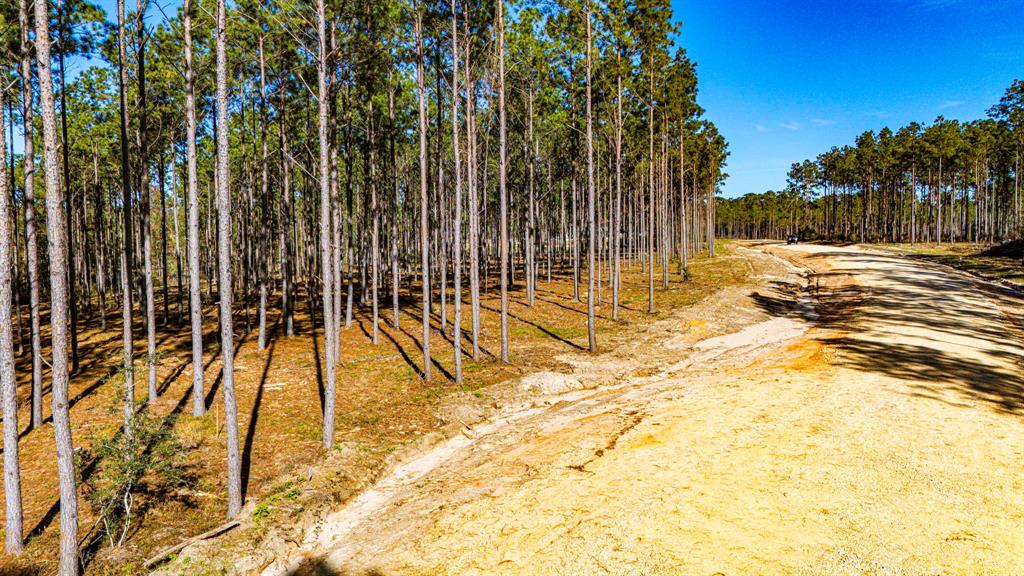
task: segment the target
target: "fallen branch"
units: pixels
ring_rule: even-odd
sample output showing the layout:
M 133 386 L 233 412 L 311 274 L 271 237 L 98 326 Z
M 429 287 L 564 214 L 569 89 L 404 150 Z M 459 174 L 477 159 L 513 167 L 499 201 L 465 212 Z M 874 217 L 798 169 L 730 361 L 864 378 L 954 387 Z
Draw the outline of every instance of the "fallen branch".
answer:
M 188 539 L 172 547 L 163 550 L 144 562 L 144 568 L 149 569 L 162 562 L 175 553 L 196 542 L 215 537 L 236 527 L 241 523 L 236 520 L 228 522 L 208 531 Z

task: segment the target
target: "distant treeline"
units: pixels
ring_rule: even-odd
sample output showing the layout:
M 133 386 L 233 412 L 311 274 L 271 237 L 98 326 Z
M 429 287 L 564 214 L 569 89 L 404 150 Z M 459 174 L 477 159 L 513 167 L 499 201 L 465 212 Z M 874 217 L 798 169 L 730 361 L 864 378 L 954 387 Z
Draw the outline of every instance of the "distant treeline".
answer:
M 965 241 L 992 242 L 1021 236 L 1021 153 L 1024 148 L 1024 81 L 1015 80 L 985 118 L 965 123 L 940 117 L 927 126 L 914 122 L 894 132 L 889 128 L 861 133 L 852 145 L 834 147 L 812 159 L 791 165 L 786 189 L 721 200 L 716 208 L 719 235 L 752 238 L 780 238 L 790 233 L 799 233 L 804 237 L 865 241 Z

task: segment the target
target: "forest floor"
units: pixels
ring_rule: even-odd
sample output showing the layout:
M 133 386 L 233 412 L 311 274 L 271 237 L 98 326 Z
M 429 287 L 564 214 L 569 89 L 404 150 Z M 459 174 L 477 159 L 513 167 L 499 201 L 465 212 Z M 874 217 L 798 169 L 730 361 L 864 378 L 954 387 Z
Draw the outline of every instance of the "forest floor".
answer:
M 1004 281 L 1024 286 L 1024 241 L 1016 240 L 1005 244 L 949 243 L 883 244 L 878 248 L 958 268 L 987 279 Z
M 863 248 L 748 243 L 732 257 L 749 265 L 749 279 L 637 329 L 608 352 L 597 356 L 570 351 L 557 357 L 564 367 L 520 380 L 521 396 L 449 440 L 409 455 L 361 495 L 310 521 L 235 558 L 237 573 L 422 575 L 459 574 L 870 574 L 875 575 L 1018 574 L 1024 557 L 1024 381 L 1021 368 L 1024 301 L 1018 292 L 939 265 Z M 213 545 L 196 547 L 163 569 L 164 573 L 194 573 L 204 559 L 223 556 Z
M 236 383 L 246 499 L 242 527 L 217 540 L 216 545 L 246 552 L 279 535 L 271 528 L 285 519 L 316 517 L 319 511 L 330 510 L 376 480 L 389 466 L 498 411 L 507 389 L 524 374 L 567 369 L 564 353 L 582 351 L 587 347 L 586 304 L 573 297 L 571 276 L 556 274 L 549 282 L 542 271 L 534 307 L 527 306 L 521 275 L 511 295 L 512 364 L 504 365 L 494 359 L 499 348 L 497 275 L 490 273 L 491 288 L 482 299 L 481 360 L 464 359 L 465 384 L 456 387 L 452 378 L 451 323 L 442 333 L 437 299 L 432 310 L 434 377 L 428 384 L 421 379 L 421 318 L 417 292 L 403 291 L 399 329 L 391 328 L 390 292 L 382 293 L 380 345 L 371 342 L 372 321 L 367 307 L 356 306 L 352 326 L 342 331 L 337 407 L 337 448 L 327 453 L 320 448 L 321 408 L 320 369 L 317 352 L 323 334 L 311 332 L 306 299 L 300 299 L 294 337 L 283 337 L 276 307 L 271 315 L 267 350 L 257 351 L 255 331 L 247 332 L 243 313 L 236 313 Z M 206 375 L 208 415 L 191 417 L 190 337 L 187 322 L 177 327 L 176 296 L 171 294 L 170 324 L 158 330 L 158 379 L 161 397 L 145 409 L 162 424 L 173 427 L 190 481 L 184 486 L 161 486 L 148 477 L 147 492 L 138 496 L 126 545 L 112 548 L 100 537 L 97 515 L 80 496 L 80 531 L 86 556 L 86 574 L 115 575 L 143 573 L 142 562 L 154 553 L 223 523 L 226 509 L 224 430 L 216 317 L 213 306 L 206 308 Z M 57 554 L 59 504 L 50 407 L 48 367 L 44 365 L 44 426 L 29 430 L 30 353 L 18 356 L 20 448 L 27 548 L 21 558 L 0 557 L 0 576 L 47 574 L 53 570 Z M 670 289 L 656 291 L 658 315 L 647 315 L 646 275 L 633 268 L 624 274 L 620 320 L 610 320 L 610 288 L 604 283 L 598 313 L 598 335 L 603 349 L 615 349 L 630 341 L 637 330 L 688 307 L 721 289 L 748 283 L 753 268 L 730 247 L 722 245 L 723 257 L 693 260 L 687 283 L 672 273 Z M 82 457 L 91 446 L 116 434 L 121 420 L 119 409 L 121 338 L 120 313 L 110 310 L 105 331 L 96 319 L 80 332 L 82 366 L 70 382 L 71 414 L 76 449 Z M 145 394 L 145 333 L 136 313 L 136 397 L 141 403 Z M 469 303 L 464 306 L 463 349 L 471 353 Z M 184 568 L 187 574 L 222 572 L 212 564 Z M 82 473 L 85 483 L 96 481 L 97 467 L 85 465 Z M 48 341 L 48 314 L 43 310 L 43 342 Z M 449 298 L 446 316 L 454 314 Z M 158 321 L 164 308 L 158 301 Z

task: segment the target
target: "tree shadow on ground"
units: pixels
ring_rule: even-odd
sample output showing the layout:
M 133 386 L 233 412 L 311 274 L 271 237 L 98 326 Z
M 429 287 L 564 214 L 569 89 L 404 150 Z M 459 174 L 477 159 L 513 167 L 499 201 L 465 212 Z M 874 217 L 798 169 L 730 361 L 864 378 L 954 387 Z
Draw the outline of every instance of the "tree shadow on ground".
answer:
M 565 344 L 576 350 L 586 350 L 584 347 L 561 336 L 540 324 L 526 319 L 509 311 L 508 316 L 513 319 L 524 324 L 534 327 L 544 334 L 557 341 Z M 480 306 L 482 310 L 487 310 L 497 314 L 501 314 L 499 309 L 481 304 Z
M 329 566 L 326 556 L 308 559 L 296 568 L 284 573 L 284 576 L 390 576 L 378 568 L 360 569 L 336 568 Z
M 273 338 L 265 352 L 266 357 L 260 379 L 258 383 L 255 398 L 251 409 L 241 457 L 241 475 L 242 495 L 243 503 L 248 494 L 253 447 L 256 429 L 265 386 L 272 363 L 277 340 Z
M 878 343 L 852 337 L 824 338 L 828 344 L 836 347 L 843 352 L 841 362 L 858 369 L 876 372 L 911 382 L 916 396 L 948 401 L 948 392 L 956 392 L 988 403 L 999 411 L 1020 415 L 1024 414 L 1024 387 L 1019 376 L 1006 370 L 993 367 L 984 362 L 940 351 L 928 346 L 909 344 Z
M 1019 370 L 1012 370 L 1007 367 L 1021 364 L 1021 330 L 996 306 L 978 306 L 973 303 L 987 295 L 1024 301 L 1020 294 L 991 287 L 937 268 L 914 264 L 903 258 L 863 254 L 858 252 L 831 252 L 817 257 L 836 259 L 843 269 L 862 270 L 865 264 L 888 260 L 893 266 L 871 267 L 869 272 L 876 280 L 867 285 L 853 284 L 851 275 L 841 269 L 809 275 L 811 291 L 817 295 L 816 318 L 809 318 L 818 327 L 832 329 L 820 339 L 840 351 L 835 362 L 858 370 L 877 373 L 911 382 L 914 395 L 949 402 L 950 393 L 987 404 L 997 411 L 1024 416 L 1024 381 Z M 797 301 L 803 291 L 795 284 L 777 283 L 770 294 L 753 293 L 752 298 L 761 309 L 774 316 L 804 315 Z M 959 343 L 960 338 L 969 338 L 978 343 L 970 355 Z M 901 340 L 899 334 L 915 335 Z M 941 341 L 927 334 L 936 334 Z

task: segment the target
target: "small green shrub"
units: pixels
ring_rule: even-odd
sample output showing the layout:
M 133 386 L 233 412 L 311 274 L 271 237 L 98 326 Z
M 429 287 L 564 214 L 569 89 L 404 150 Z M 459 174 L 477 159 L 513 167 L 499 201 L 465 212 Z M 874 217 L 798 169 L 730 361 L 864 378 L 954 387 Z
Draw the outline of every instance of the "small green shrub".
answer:
M 167 496 L 192 481 L 192 476 L 182 458 L 183 449 L 174 435 L 172 426 L 167 419 L 153 417 L 143 410 L 133 415 L 130 434 L 121 429 L 110 436 L 96 440 L 90 449 L 82 452 L 76 462 L 87 502 L 99 518 L 101 532 L 111 547 L 122 546 L 133 525 L 144 513 L 152 500 Z
M 270 506 L 266 503 L 260 503 L 253 508 L 252 516 L 253 520 L 259 522 L 267 518 L 270 514 Z

